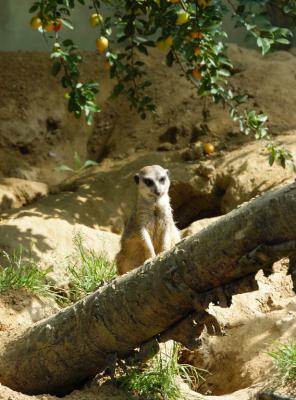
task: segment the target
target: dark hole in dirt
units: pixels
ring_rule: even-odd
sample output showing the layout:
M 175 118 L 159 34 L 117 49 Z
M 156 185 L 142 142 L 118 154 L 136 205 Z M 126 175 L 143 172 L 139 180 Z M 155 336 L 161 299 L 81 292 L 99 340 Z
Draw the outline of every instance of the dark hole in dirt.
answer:
M 200 219 L 213 217 L 221 215 L 221 203 L 224 193 L 224 191 L 217 188 L 211 193 L 206 195 L 201 195 L 197 193 L 189 183 L 179 182 L 173 182 L 170 189 L 171 204 L 174 211 L 174 218 L 179 229 L 184 229 L 193 222 Z
M 49 117 L 48 117 L 46 121 L 46 125 L 47 129 L 48 132 L 52 132 L 58 129 L 60 124 L 60 121 L 53 119 L 55 118 Z
M 87 152 L 87 157 L 91 160 L 93 160 L 99 163 L 100 162 L 106 158 L 110 153 L 110 147 L 106 144 L 99 145 L 97 146 L 92 143 L 88 142 L 87 146 L 88 154 Z
M 30 153 L 30 150 L 28 146 L 21 146 L 19 147 L 19 151 L 22 155 L 26 155 Z
M 159 136 L 159 140 L 161 143 L 168 142 L 172 144 L 176 144 L 177 142 L 177 137 L 180 132 L 180 129 L 176 127 L 169 127 L 163 134 Z
M 199 140 L 201 136 L 209 135 L 210 131 L 207 124 L 203 123 L 199 124 L 201 125 L 195 126 L 192 129 L 190 140 L 190 143 L 193 143 Z

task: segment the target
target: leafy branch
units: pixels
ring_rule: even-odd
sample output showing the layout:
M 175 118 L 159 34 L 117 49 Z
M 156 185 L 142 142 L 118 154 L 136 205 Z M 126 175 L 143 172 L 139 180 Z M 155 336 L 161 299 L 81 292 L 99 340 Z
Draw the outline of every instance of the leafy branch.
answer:
M 216 103 L 221 103 L 229 108 L 230 116 L 233 120 L 238 122 L 241 131 L 248 135 L 252 134 L 257 139 L 271 139 L 266 125 L 268 118 L 264 114 L 251 110 L 243 109 L 243 104 L 248 100 L 248 95 L 235 93 L 229 82 L 233 69 L 231 61 L 226 55 L 224 41 L 227 35 L 223 27 L 223 16 L 230 12 L 238 27 L 243 27 L 249 36 L 254 38 L 263 55 L 270 51 L 276 43 L 288 44 L 292 34 L 289 29 L 273 26 L 266 15 L 267 0 L 228 0 L 224 2 L 220 0 L 119 0 L 115 1 L 105 0 L 90 0 L 90 7 L 95 13 L 90 16 L 90 25 L 99 29 L 100 35 L 96 42 L 97 51 L 105 57 L 104 65 L 109 69 L 110 77 L 117 81 L 113 90 L 112 97 L 126 95 L 131 108 L 135 108 L 142 118 L 146 117 L 147 113 L 155 110 L 156 106 L 147 92 L 152 83 L 146 76 L 145 65 L 145 57 L 149 56 L 149 50 L 154 46 L 166 52 L 166 62 L 168 66 L 179 63 L 185 75 L 196 87 L 198 95 L 211 98 Z M 57 76 L 63 72 L 61 79 L 63 87 L 69 90 L 65 95 L 68 100 L 68 109 L 78 119 L 84 112 L 88 124 L 92 124 L 93 114 L 101 110 L 96 104 L 96 95 L 98 91 L 98 84 L 94 82 L 81 83 L 79 79 L 79 65 L 83 59 L 77 52 L 77 48 L 71 40 L 60 41 L 58 23 L 73 29 L 71 22 L 71 10 L 79 3 L 86 6 L 86 0 L 39 0 L 33 2 L 30 12 L 37 13 L 34 18 L 41 20 L 30 24 L 47 35 L 46 25 L 52 22 L 54 27 L 54 49 L 51 55 L 53 62 L 52 73 Z M 289 13 L 296 18 L 296 8 L 295 1 L 281 2 L 284 12 Z M 274 157 L 275 162 L 284 158 L 292 160 L 288 152 L 277 150 Z M 103 3 L 111 16 L 104 18 L 101 12 Z

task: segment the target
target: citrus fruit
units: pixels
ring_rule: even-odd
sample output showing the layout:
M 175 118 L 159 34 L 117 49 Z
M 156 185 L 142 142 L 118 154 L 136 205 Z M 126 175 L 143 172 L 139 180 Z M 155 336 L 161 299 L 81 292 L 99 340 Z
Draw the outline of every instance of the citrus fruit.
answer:
M 164 41 L 164 42 L 167 47 L 171 47 L 173 44 L 173 38 L 171 35 L 167 37 Z
M 189 19 L 190 14 L 185 11 L 179 11 L 177 15 L 177 19 L 176 24 L 178 25 L 182 25 L 186 23 Z
M 33 29 L 37 29 L 42 26 L 42 22 L 40 18 L 36 16 L 32 18 L 30 22 L 30 24 Z
M 194 50 L 194 54 L 197 58 L 201 53 L 201 52 L 200 48 L 195 48 Z
M 109 42 L 107 38 L 102 36 L 101 37 L 96 39 L 96 47 L 99 53 L 101 54 L 108 48 Z
M 213 144 L 211 143 L 204 143 L 203 145 L 203 149 L 206 154 L 212 154 L 215 150 L 215 148 Z
M 201 39 L 203 36 L 202 32 L 198 31 L 194 31 L 190 33 L 191 38 L 196 39 Z
M 192 71 L 192 76 L 197 80 L 201 80 L 201 73 L 199 67 L 195 67 Z
M 95 13 L 91 15 L 89 19 L 90 25 L 93 27 L 95 27 L 102 24 L 103 20 L 103 19 L 102 15 Z

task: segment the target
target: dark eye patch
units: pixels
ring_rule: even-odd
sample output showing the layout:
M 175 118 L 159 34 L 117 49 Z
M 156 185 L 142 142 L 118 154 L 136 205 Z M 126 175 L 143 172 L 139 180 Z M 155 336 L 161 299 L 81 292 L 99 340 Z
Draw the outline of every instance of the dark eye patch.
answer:
M 146 186 L 150 187 L 153 186 L 154 183 L 152 179 L 147 178 L 143 178 L 143 182 L 147 185 Z
M 163 184 L 165 183 L 166 177 L 164 176 L 165 177 L 161 177 L 159 180 L 160 183 Z

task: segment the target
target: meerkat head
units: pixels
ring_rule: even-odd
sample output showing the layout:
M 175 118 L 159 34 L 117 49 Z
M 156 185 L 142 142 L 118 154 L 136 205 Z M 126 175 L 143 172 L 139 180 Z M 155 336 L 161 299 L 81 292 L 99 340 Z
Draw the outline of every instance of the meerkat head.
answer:
M 167 194 L 170 186 L 169 171 L 165 169 L 158 165 L 153 165 L 151 166 L 147 166 L 141 169 L 134 177 L 135 181 L 138 185 L 138 191 L 142 197 L 152 200 L 156 200 Z

